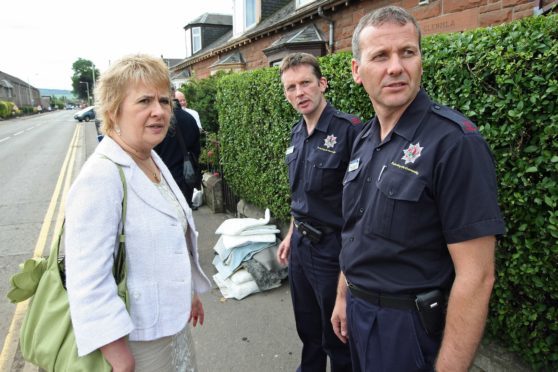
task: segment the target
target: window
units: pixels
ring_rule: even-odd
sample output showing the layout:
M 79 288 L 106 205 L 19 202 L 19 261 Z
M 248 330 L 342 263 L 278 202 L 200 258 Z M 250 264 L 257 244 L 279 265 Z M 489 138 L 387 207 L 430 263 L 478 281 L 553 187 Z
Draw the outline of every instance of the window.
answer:
M 256 23 L 256 0 L 245 0 L 245 30 Z
M 298 8 L 315 1 L 316 0 L 296 0 L 296 7 Z
M 193 54 L 199 51 L 202 47 L 201 32 L 201 28 L 199 27 L 193 27 L 192 30 L 192 52 Z
M 185 36 L 186 52 L 186 56 L 187 58 L 191 56 L 193 54 L 192 49 L 192 33 L 190 28 L 187 28 L 185 31 Z

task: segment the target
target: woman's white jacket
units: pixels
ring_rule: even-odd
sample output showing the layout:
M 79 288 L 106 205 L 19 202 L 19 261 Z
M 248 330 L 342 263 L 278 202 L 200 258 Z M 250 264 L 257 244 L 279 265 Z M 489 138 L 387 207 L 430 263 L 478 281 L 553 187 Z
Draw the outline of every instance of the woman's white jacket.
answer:
M 190 209 L 169 171 L 156 153 L 152 150 L 152 157 L 186 213 L 188 224 L 186 236 L 173 206 L 167 202 L 156 187 L 123 149 L 109 137 L 105 137 L 92 155 L 86 162 L 72 186 L 66 202 L 66 225 L 65 240 L 67 285 L 72 323 L 74 328 L 79 355 L 85 355 L 128 334 L 130 340 L 139 341 L 151 340 L 178 333 L 187 323 L 191 308 L 192 291 L 199 293 L 207 291 L 210 287 L 210 282 L 200 267 L 197 246 L 197 233 Z M 125 224 L 127 263 L 127 284 L 130 303 L 130 314 L 118 294 L 112 271 L 121 219 L 123 188 L 116 163 L 122 166 L 127 183 L 127 214 Z

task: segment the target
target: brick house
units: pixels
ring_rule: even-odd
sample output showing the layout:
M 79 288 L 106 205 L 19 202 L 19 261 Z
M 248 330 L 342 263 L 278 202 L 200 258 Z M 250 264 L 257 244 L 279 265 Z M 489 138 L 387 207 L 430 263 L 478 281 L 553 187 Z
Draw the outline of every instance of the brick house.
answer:
M 27 106 L 32 106 L 34 107 L 41 104 L 41 98 L 39 90 L 20 79 L 0 71 L 0 100 L 12 102 L 20 108 Z
M 205 78 L 220 70 L 237 71 L 249 70 L 279 64 L 285 55 L 294 51 L 305 51 L 318 56 L 340 51 L 350 51 L 352 33 L 359 19 L 369 11 L 390 4 L 399 5 L 409 10 L 418 20 L 424 35 L 460 31 L 500 24 L 532 15 L 543 14 L 556 8 L 557 0 L 403 0 L 397 1 L 379 0 L 233 0 L 233 15 L 205 14 L 186 25 L 186 58 L 171 68 L 174 83 L 178 86 L 192 78 Z

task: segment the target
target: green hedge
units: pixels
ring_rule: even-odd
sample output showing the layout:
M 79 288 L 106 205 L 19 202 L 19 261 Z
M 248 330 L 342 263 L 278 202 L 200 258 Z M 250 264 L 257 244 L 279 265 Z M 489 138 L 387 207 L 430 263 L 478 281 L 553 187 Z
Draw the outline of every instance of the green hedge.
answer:
M 217 80 L 225 74 L 221 72 L 208 78 L 199 80 L 195 79 L 191 80 L 188 84 L 183 85 L 180 89 L 184 94 L 188 103 L 188 107 L 195 110 L 199 113 L 202 126 L 205 132 L 215 133 L 219 131 L 219 123 L 217 119 L 218 114 L 215 105 L 216 89 Z
M 500 203 L 509 232 L 499 241 L 497 253 L 497 279 L 491 303 L 487 335 L 498 340 L 521 357 L 536 370 L 558 370 L 558 162 L 558 15 L 543 17 L 532 17 L 497 27 L 452 34 L 430 36 L 423 39 L 423 85 L 434 100 L 460 110 L 476 122 L 493 150 L 497 165 Z M 217 106 L 220 126 L 221 160 L 227 181 L 239 196 L 261 207 L 269 207 L 275 217 L 287 219 L 289 215 L 289 191 L 284 155 L 289 139 L 290 129 L 299 117 L 284 98 L 277 68 L 269 68 L 221 77 L 217 83 Z M 326 96 L 337 108 L 369 119 L 373 113 L 368 97 L 362 88 L 353 83 L 350 70 L 350 53 L 339 53 L 320 58 L 323 71 L 330 83 Z

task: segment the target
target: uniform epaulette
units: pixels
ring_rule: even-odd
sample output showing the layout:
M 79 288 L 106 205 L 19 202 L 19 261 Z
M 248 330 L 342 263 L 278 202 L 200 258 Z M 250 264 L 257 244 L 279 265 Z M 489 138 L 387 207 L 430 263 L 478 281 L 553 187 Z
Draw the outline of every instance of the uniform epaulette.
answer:
M 457 124 L 461 128 L 463 132 L 467 133 L 474 132 L 478 132 L 478 129 L 475 124 L 466 117 L 459 113 L 447 107 L 439 105 L 434 103 L 431 108 L 433 112 Z
M 346 113 L 338 110 L 336 110 L 334 114 L 336 117 L 344 119 L 348 121 L 353 125 L 357 125 L 362 124 L 362 122 L 357 116 L 349 114 Z

